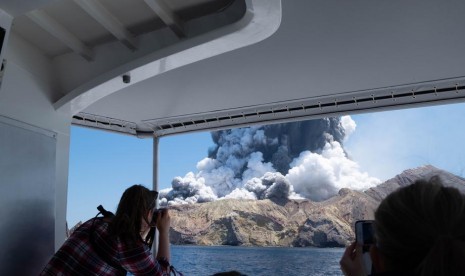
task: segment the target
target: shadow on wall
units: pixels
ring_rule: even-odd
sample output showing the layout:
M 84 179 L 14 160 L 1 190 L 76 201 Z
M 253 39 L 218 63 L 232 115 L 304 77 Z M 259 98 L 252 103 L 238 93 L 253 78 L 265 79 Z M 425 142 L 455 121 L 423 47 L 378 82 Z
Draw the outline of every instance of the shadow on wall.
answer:
M 0 234 L 0 244 L 1 248 L 0 259 L 0 275 L 38 275 L 47 262 L 50 258 L 50 252 L 54 252 L 54 234 L 54 227 L 53 208 L 52 204 L 39 201 L 30 201 L 28 202 L 17 202 L 10 209 L 6 217 L 2 217 L 2 220 L 7 223 L 1 223 Z

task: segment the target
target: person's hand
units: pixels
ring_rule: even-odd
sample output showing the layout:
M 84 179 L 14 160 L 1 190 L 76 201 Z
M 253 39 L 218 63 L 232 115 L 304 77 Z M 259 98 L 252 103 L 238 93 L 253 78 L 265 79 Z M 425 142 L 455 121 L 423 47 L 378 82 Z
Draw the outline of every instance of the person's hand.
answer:
M 363 267 L 362 256 L 362 245 L 358 245 L 354 242 L 348 247 L 347 247 L 340 261 L 341 271 L 347 276 L 361 276 L 365 274 Z
M 170 218 L 169 214 L 168 209 L 160 209 L 160 210 L 157 214 L 157 221 L 156 226 L 159 232 L 169 232 L 170 226 Z

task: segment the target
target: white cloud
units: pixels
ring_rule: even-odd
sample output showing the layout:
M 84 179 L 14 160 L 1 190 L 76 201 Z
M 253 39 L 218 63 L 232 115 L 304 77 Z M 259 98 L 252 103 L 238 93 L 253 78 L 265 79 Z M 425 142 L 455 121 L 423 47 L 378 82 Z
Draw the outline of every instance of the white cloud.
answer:
M 260 152 L 255 152 L 251 154 L 247 164 L 247 168 L 244 172 L 242 176 L 242 180 L 244 184 L 245 183 L 250 179 L 263 176 L 266 172 L 275 172 L 275 170 L 272 165 L 271 163 L 263 163 L 263 154 Z
M 358 164 L 346 157 L 342 148 L 338 142 L 333 142 L 325 144 L 321 154 L 318 154 L 307 151 L 303 153 L 291 163 L 292 167 L 286 177 L 294 188 L 295 192 L 306 198 L 318 201 L 323 200 L 335 195 L 341 188 L 348 188 L 358 190 L 364 190 L 375 185 L 381 183 L 378 179 L 368 176 L 368 174 L 360 171 Z
M 252 199 L 256 200 L 257 198 L 255 193 L 247 190 L 243 188 L 236 188 L 229 194 L 224 197 L 226 199 L 230 198 L 237 199 Z
M 355 132 L 356 128 L 356 124 L 354 120 L 349 116 L 348 115 L 346 116 L 342 116 L 341 119 L 341 124 L 345 131 L 346 137 L 345 135 L 345 140 L 347 140 L 352 133 Z

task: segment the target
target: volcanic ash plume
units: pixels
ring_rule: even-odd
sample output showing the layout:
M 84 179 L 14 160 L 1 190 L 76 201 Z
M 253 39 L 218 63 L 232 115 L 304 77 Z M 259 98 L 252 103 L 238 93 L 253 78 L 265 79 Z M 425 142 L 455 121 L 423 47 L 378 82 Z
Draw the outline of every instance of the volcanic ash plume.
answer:
M 172 180 L 172 188 L 160 191 L 160 203 L 164 205 L 206 202 L 224 198 L 261 199 L 271 199 L 306 198 L 317 201 L 324 200 L 336 194 L 342 188 L 347 188 L 363 190 L 378 184 L 379 180 L 359 171 L 358 165 L 347 157 L 342 145 L 347 136 L 355 130 L 355 123 L 348 115 L 340 118 L 329 118 L 307 121 L 225 130 L 212 132 L 212 139 L 216 146 L 209 153 L 207 157 L 197 163 L 197 173 L 189 172 L 183 177 L 177 177 Z

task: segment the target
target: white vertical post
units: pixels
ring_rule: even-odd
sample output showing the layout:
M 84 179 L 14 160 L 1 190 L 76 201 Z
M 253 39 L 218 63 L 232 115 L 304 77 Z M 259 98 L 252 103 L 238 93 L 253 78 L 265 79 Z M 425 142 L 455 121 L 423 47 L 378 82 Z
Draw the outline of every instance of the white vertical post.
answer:
M 159 139 L 154 133 L 153 140 L 153 188 L 154 192 L 159 190 L 158 183 L 158 155 Z M 157 255 L 159 234 L 157 230 L 156 229 L 153 244 L 153 249 L 154 259 Z M 159 205 L 158 198 L 156 202 L 156 206 L 158 209 Z

